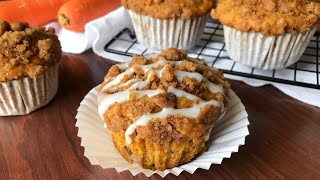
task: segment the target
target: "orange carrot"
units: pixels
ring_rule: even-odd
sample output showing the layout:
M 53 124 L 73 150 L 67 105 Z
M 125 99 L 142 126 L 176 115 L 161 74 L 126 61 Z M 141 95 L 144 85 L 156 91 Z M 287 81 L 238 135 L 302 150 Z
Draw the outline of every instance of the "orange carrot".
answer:
M 70 0 L 70 1 L 64 4 L 60 9 L 58 13 L 58 18 L 60 25 L 66 29 L 77 32 L 81 32 L 85 30 L 84 29 L 85 24 L 112 11 L 117 8 L 120 7 L 121 1 L 119 0 Z
M 66 2 L 70 0 L 11 0 L 9 1 L 4 1 L 0 3 L 0 19 L 3 19 L 9 22 L 13 22 L 22 21 L 28 22 L 31 26 L 36 26 L 43 25 L 52 21 L 56 20 L 56 16 L 60 7 Z

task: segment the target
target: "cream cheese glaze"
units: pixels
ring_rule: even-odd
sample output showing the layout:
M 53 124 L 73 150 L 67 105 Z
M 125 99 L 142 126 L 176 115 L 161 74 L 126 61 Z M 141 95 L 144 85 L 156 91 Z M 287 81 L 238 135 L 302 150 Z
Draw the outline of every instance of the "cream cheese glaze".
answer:
M 217 106 L 220 104 L 216 101 L 212 100 L 211 101 L 205 102 L 201 102 L 193 107 L 181 109 L 167 108 L 163 108 L 163 110 L 157 113 L 144 115 L 139 118 L 139 119 L 129 126 L 125 133 L 126 142 L 129 144 L 133 143 L 132 142 L 132 140 L 130 136 L 132 134 L 135 132 L 136 127 L 140 126 L 144 126 L 148 124 L 152 119 L 156 119 L 158 118 L 163 119 L 169 117 L 167 116 L 181 115 L 192 118 L 197 118 L 201 111 L 201 108 L 205 107 L 207 105 L 212 105 Z
M 104 114 L 112 104 L 129 101 L 132 93 L 136 93 L 138 99 L 144 96 L 152 97 L 162 93 L 169 92 L 173 94 L 177 97 L 184 97 L 190 100 L 199 102 L 192 107 L 183 109 L 163 108 L 161 112 L 143 115 L 130 125 L 125 132 L 125 137 L 127 144 L 131 144 L 132 142 L 131 136 L 135 131 L 138 126 L 146 126 L 151 120 L 158 119 L 163 119 L 167 117 L 180 114 L 180 115 L 192 118 L 198 118 L 202 108 L 208 105 L 218 106 L 223 108 L 224 105 L 215 100 L 205 101 L 194 95 L 170 86 L 165 90 L 161 89 L 153 90 L 142 90 L 150 84 L 150 78 L 155 75 L 161 79 L 163 71 L 167 66 L 167 64 L 176 65 L 181 64 L 187 60 L 177 61 L 169 61 L 163 58 L 154 63 L 145 65 L 135 65 L 129 68 L 129 63 L 118 64 L 119 69 L 124 71 L 117 76 L 109 81 L 109 79 L 98 95 L 98 112 L 102 119 L 103 119 Z M 208 80 L 201 74 L 197 72 L 190 72 L 178 70 L 174 73 L 180 83 L 186 77 L 197 80 L 198 82 L 203 81 L 212 93 L 224 93 L 222 85 L 217 85 Z M 123 83 L 123 78 L 133 76 L 135 71 L 137 68 L 143 70 L 145 74 L 148 74 L 146 80 L 135 78 L 130 79 Z M 123 87 L 127 87 L 127 90 L 118 92 L 117 89 Z M 199 60 L 187 58 L 192 62 L 199 63 Z M 218 70 L 214 68 L 210 68 L 214 72 Z M 150 55 L 148 58 L 152 58 Z

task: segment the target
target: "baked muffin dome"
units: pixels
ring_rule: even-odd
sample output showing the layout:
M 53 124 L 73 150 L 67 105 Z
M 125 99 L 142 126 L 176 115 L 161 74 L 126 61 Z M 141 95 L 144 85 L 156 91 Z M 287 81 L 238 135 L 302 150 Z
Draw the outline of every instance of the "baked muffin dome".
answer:
M 10 24 L 6 21 L 0 20 L 0 82 L 9 81 L 19 79 L 26 77 L 34 78 L 45 72 L 52 66 L 60 61 L 62 52 L 60 42 L 55 34 L 55 31 L 52 27 L 47 30 L 43 27 L 30 28 L 28 24 L 23 22 L 19 23 L 14 23 Z
M 115 146 L 123 157 L 130 162 L 142 165 L 144 168 L 162 170 L 175 167 L 188 162 L 204 151 L 206 147 L 205 143 L 208 139 L 211 130 L 216 120 L 223 114 L 228 102 L 228 95 L 229 83 L 225 81 L 221 71 L 207 66 L 202 61 L 187 57 L 186 51 L 175 49 L 167 49 L 159 55 L 149 56 L 145 58 L 134 55 L 131 62 L 112 66 L 105 78 L 100 90 L 98 97 L 98 110 L 100 115 L 104 120 L 110 133 L 111 133 Z
M 315 28 L 319 28 L 320 24 L 320 0 L 235 0 L 221 0 L 216 9 L 211 12 L 212 17 L 218 19 L 223 24 L 244 32 L 251 31 L 259 32 L 265 35 L 282 35 L 286 33 L 296 34 L 305 32 Z
M 59 63 L 62 54 L 60 42 L 55 34 L 55 30 L 52 28 L 47 29 L 43 27 L 29 27 L 28 23 L 22 22 L 9 23 L 0 19 L 0 116 L 4 116 L 23 115 L 28 114 L 44 106 L 50 102 L 56 94 L 58 89 Z
M 202 16 L 210 12 L 213 7 L 214 1 L 212 0 L 191 0 L 193 1 L 187 0 L 147 0 L 149 1 L 141 0 L 122 0 L 122 5 L 126 8 L 131 10 L 139 14 L 159 19 L 169 19 L 178 18 L 186 20 L 196 17 Z

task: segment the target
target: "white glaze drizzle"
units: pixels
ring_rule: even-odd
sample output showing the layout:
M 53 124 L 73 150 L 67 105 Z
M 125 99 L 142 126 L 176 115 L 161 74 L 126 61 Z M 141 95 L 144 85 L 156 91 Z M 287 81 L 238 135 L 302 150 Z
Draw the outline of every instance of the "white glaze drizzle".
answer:
M 138 126 L 144 126 L 154 119 L 163 119 L 167 117 L 176 115 L 178 114 L 192 118 L 197 118 L 199 115 L 201 111 L 201 109 L 207 105 L 212 105 L 216 106 L 220 104 L 217 101 L 213 100 L 205 102 L 201 102 L 193 107 L 181 109 L 167 108 L 163 108 L 163 110 L 157 113 L 144 115 L 142 116 L 132 124 L 129 126 L 125 132 L 126 143 L 130 144 L 132 143 L 132 139 L 131 139 L 130 135 L 133 134 Z
M 116 65 L 119 69 L 123 71 L 124 70 L 128 68 L 129 66 L 129 62 L 125 63 L 116 64 Z
M 109 106 L 113 104 L 114 103 L 118 103 L 123 102 L 129 99 L 130 97 L 130 93 L 127 89 L 126 91 L 122 91 L 117 93 L 111 94 L 107 94 L 107 95 L 99 93 L 98 98 L 98 105 L 99 103 L 98 110 L 99 114 L 103 119 L 103 115 L 106 110 L 108 110 Z
M 175 74 L 177 78 L 180 82 L 184 80 L 182 79 L 186 77 L 197 79 L 195 80 L 200 81 L 204 80 L 204 81 L 207 85 L 208 88 L 210 92 L 215 93 L 223 92 L 223 87 L 220 85 L 213 84 L 212 82 L 207 79 L 202 75 L 199 73 L 194 72 L 190 72 L 180 71 L 179 70 L 175 72 Z
M 131 85 L 128 89 L 129 90 L 140 90 L 146 87 L 150 84 L 151 80 L 150 81 L 151 77 L 155 74 L 155 71 L 153 70 L 148 70 L 149 73 L 146 80 L 144 81 L 141 80 Z
M 195 63 L 204 65 L 205 63 L 205 61 L 203 60 L 199 60 L 195 58 L 189 57 L 185 58 L 190 61 Z
M 139 81 L 140 81 L 142 80 L 138 78 L 134 78 L 132 79 L 127 81 L 127 82 L 119 84 L 118 86 L 117 84 L 117 87 L 112 87 L 108 89 L 108 92 L 112 93 L 110 92 L 116 92 L 118 87 L 119 89 L 120 88 L 125 87 L 131 84 L 135 83 Z
M 201 74 L 193 72 L 189 72 L 177 70 L 175 73 L 176 77 L 177 77 L 178 81 L 182 82 L 185 77 L 196 79 L 198 82 L 202 81 L 204 77 Z
M 158 60 L 158 61 L 152 64 L 145 65 L 141 65 L 137 66 L 144 70 L 144 72 L 146 72 L 152 68 L 153 69 L 154 69 L 160 66 L 164 66 L 166 62 L 167 62 L 169 61 L 162 60 Z
M 106 91 L 105 90 L 110 88 L 111 87 L 119 84 L 126 75 L 128 76 L 132 76 L 134 73 L 134 68 L 132 67 L 128 69 L 127 70 L 120 74 L 115 78 L 111 81 L 106 84 L 103 88 L 102 91 Z
M 99 93 L 98 97 L 98 105 L 99 103 L 98 110 L 99 114 L 102 119 L 103 117 L 104 112 L 106 112 L 111 105 L 115 103 L 119 103 L 124 102 L 129 100 L 130 98 L 131 93 L 133 92 L 137 93 L 137 97 L 140 98 L 146 95 L 149 97 L 151 97 L 164 92 L 163 90 L 154 90 L 136 91 L 132 91 L 127 90 L 116 93 L 99 96 L 101 95 Z
M 166 68 L 166 63 L 171 64 L 177 65 L 187 61 L 186 60 L 180 61 L 167 61 L 163 59 L 159 59 L 156 63 L 145 65 L 138 65 L 137 68 L 141 68 L 144 72 L 157 68 L 158 66 L 162 66 L 164 67 L 160 70 L 154 70 L 154 71 L 159 79 L 160 77 L 161 79 L 163 70 Z M 132 76 L 134 72 L 134 67 L 132 67 L 120 74 L 114 79 L 104 86 L 103 91 L 107 89 L 120 83 L 123 78 L 127 75 L 128 76 Z M 204 76 L 199 73 L 182 71 L 179 70 L 175 72 L 175 74 L 180 82 L 181 81 L 182 81 L 184 77 L 194 78 L 198 81 L 201 81 L 202 79 L 206 79 Z M 221 87 L 216 87 L 219 85 L 216 85 L 207 80 L 211 87 L 209 90 L 214 93 L 221 92 Z M 123 70 L 129 66 L 129 63 L 125 63 L 123 64 L 117 64 L 118 67 L 122 70 Z M 148 85 L 147 83 L 137 83 L 140 85 L 135 85 L 139 87 L 145 85 L 144 87 Z M 216 71 L 218 70 L 215 68 L 210 68 L 211 70 Z M 220 78 L 218 82 L 221 82 Z M 196 62 L 198 61 L 192 60 Z M 208 68 L 210 67 L 205 67 Z
M 118 85 L 117 88 L 125 87 L 132 83 L 135 83 L 142 80 L 138 78 L 134 78 L 132 79 L 131 79 L 124 83 Z
M 171 64 L 178 65 L 184 62 L 188 62 L 186 60 L 180 61 L 168 61 L 162 58 L 156 62 L 152 64 L 144 65 L 136 65 L 129 68 L 129 63 L 120 64 L 116 65 L 124 72 L 121 73 L 115 78 L 104 86 L 102 90 L 98 96 L 98 102 L 99 106 L 98 110 L 101 117 L 103 118 L 103 115 L 108 109 L 112 104 L 117 103 L 128 101 L 132 92 L 137 93 L 137 98 L 141 98 L 146 95 L 150 97 L 166 92 L 163 90 L 148 90 L 140 91 L 150 84 L 150 78 L 154 75 L 161 79 L 163 71 L 167 66 L 166 64 Z M 132 142 L 130 135 L 135 131 L 136 127 L 145 125 L 153 119 L 157 119 L 158 118 L 162 119 L 172 115 L 181 114 L 188 117 L 196 118 L 200 115 L 201 109 L 207 105 L 221 106 L 218 101 L 213 100 L 207 101 L 203 101 L 198 97 L 194 95 L 170 86 L 166 91 L 172 93 L 178 97 L 185 97 L 191 100 L 197 100 L 200 102 L 198 104 L 193 106 L 193 107 L 181 109 L 165 108 L 161 111 L 157 113 L 144 115 L 142 116 L 132 124 L 128 128 L 125 133 L 125 137 L 128 144 Z M 209 90 L 213 93 L 223 93 L 223 89 L 222 85 L 216 85 L 207 79 L 201 74 L 196 72 L 189 72 L 177 70 L 175 71 L 175 75 L 180 82 L 183 81 L 184 77 L 195 79 L 199 82 L 201 81 L 205 82 Z M 126 82 L 122 83 L 121 82 L 125 76 L 131 76 L 135 73 L 135 68 L 139 68 L 143 70 L 146 75 L 148 72 L 148 77 L 144 80 L 137 78 L 130 79 Z M 119 92 L 112 94 L 107 94 L 103 92 L 106 90 L 110 92 L 115 92 L 117 88 L 124 87 L 129 86 L 127 90 Z M 204 64 L 204 62 L 193 59 L 187 59 L 193 62 Z M 215 71 L 218 69 L 213 68 L 205 67 Z M 158 68 L 162 66 L 159 70 Z
M 148 54 L 143 57 L 147 59 L 147 60 L 151 60 L 156 57 L 159 56 L 155 53 L 150 53 L 152 54 Z
M 208 88 L 210 92 L 215 93 L 223 92 L 223 86 L 222 85 L 218 85 L 214 84 L 210 81 L 206 79 L 205 78 L 205 83 L 206 83 Z
M 113 86 L 118 85 L 127 74 L 127 76 L 131 76 L 133 75 L 135 71 L 134 66 L 133 66 L 128 69 L 120 74 L 115 78 L 104 86 L 102 90 L 103 91 L 112 87 Z M 144 71 L 145 72 L 146 72 L 155 68 L 162 65 L 162 66 L 168 61 L 162 60 L 160 60 L 155 63 L 146 65 L 138 65 L 135 67 L 140 68 Z M 123 65 L 118 65 L 118 66 L 120 69 L 124 67 L 128 67 L 128 65 L 122 66 Z
M 179 89 L 177 89 L 171 86 L 168 87 L 168 92 L 169 92 L 173 94 L 177 97 L 184 97 L 188 99 L 193 101 L 196 100 L 201 100 L 200 98 L 192 94 L 191 94 Z
M 146 80 L 148 81 L 140 81 L 133 84 L 127 89 L 129 90 L 141 90 L 146 87 L 150 84 L 150 81 Z

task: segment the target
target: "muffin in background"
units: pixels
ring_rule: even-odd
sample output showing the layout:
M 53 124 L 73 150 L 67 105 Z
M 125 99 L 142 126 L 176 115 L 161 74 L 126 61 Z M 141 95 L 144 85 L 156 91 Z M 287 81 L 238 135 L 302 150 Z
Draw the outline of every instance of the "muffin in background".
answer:
M 47 30 L 43 27 L 30 28 L 28 23 L 14 23 L 10 24 L 6 21 L 0 20 L 0 116 L 21 115 L 27 114 L 49 103 L 56 94 L 58 87 L 58 64 L 61 58 L 62 53 L 60 43 L 55 33 L 55 30 L 51 28 L 47 29 Z
M 187 57 L 186 51 L 175 49 L 168 49 L 157 55 L 153 55 L 145 57 L 134 55 L 131 62 L 122 64 L 114 65 L 107 74 L 98 94 L 98 110 L 101 117 L 104 120 L 111 135 L 115 146 L 122 156 L 129 162 L 138 164 L 148 169 L 161 170 L 172 168 L 189 162 L 206 150 L 206 142 L 213 127 L 216 120 L 223 116 L 229 99 L 228 91 L 230 86 L 228 82 L 224 79 L 222 71 L 206 66 L 203 61 Z
M 299 60 L 306 49 L 312 37 L 320 25 L 320 2 L 317 0 L 257 0 L 221 0 L 216 9 L 212 10 L 211 16 L 219 20 L 224 26 L 224 33 L 226 45 L 226 49 L 231 59 L 250 66 L 263 69 L 279 69 L 287 67 L 293 64 Z
M 189 49 L 195 46 L 201 35 L 203 33 L 204 27 L 208 17 L 207 15 L 213 7 L 215 1 L 211 0 L 195 0 L 191 1 L 187 0 L 174 0 L 176 1 L 168 0 L 151 0 L 147 1 L 143 0 L 122 0 L 122 4 L 125 8 L 130 10 L 129 12 L 132 20 L 134 29 L 137 36 L 138 41 L 145 45 L 147 48 L 155 50 L 163 50 L 169 48 Z

